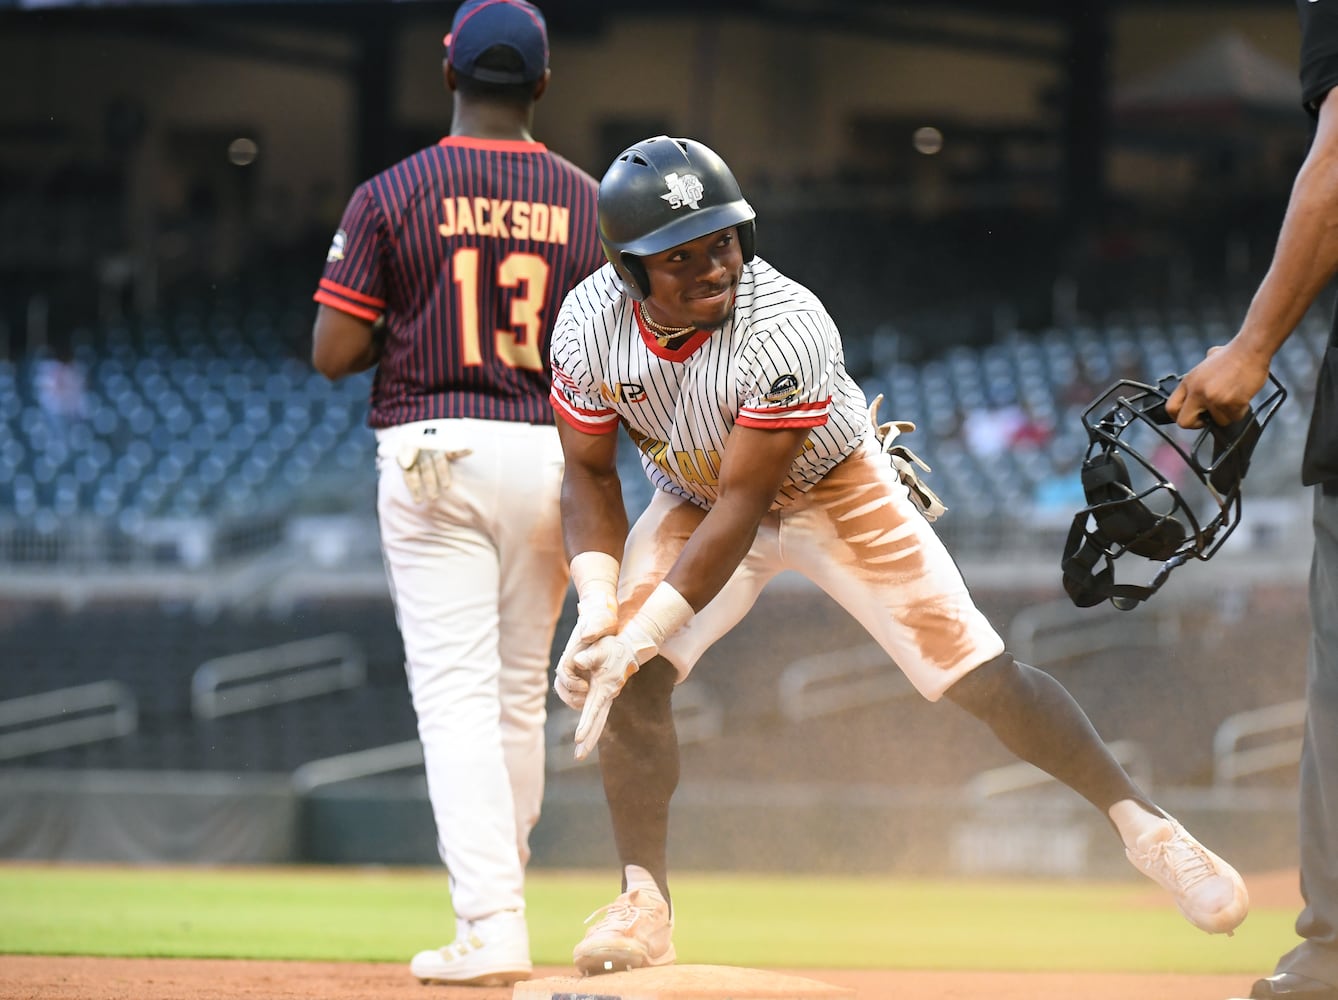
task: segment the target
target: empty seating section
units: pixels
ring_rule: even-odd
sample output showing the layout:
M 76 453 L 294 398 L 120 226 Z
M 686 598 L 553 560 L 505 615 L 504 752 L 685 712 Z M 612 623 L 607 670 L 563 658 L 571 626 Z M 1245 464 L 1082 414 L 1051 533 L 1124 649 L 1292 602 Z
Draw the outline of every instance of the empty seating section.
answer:
M 311 369 L 306 353 L 311 317 L 305 302 L 246 306 L 226 301 L 209 305 L 185 304 L 166 319 L 108 326 L 79 336 L 65 370 L 45 355 L 0 362 L 0 482 L 0 525 L 21 525 L 52 538 L 46 558 L 58 559 L 60 543 L 82 524 L 109 526 L 131 538 L 154 519 L 219 518 L 334 510 L 366 499 L 349 484 L 368 486 L 375 441 L 365 422 L 370 375 L 330 384 Z M 1227 340 L 1232 327 L 1214 315 L 1137 317 L 1008 337 L 982 347 L 954 346 L 919 363 L 878 360 L 886 353 L 857 332 L 848 332 L 850 365 L 870 394 L 885 393 L 884 416 L 914 420 L 920 427 L 907 442 L 934 466 L 934 481 L 963 519 L 1026 509 L 1047 478 L 1074 474 L 1086 443 L 1079 418 L 1083 405 L 1118 377 L 1148 380 L 1188 369 L 1209 345 Z M 1317 310 L 1278 355 L 1275 371 L 1302 404 L 1312 388 L 1326 326 Z M 1281 409 L 1272 454 L 1294 457 L 1303 436 L 1306 406 L 1294 404 Z M 650 496 L 628 441 L 619 456 L 630 508 L 639 509 Z M 1029 432 L 1002 439 L 1003 421 L 1016 421 Z M 897 336 L 884 326 L 878 337 Z
M 13 485 L 6 514 L 35 521 L 39 528 L 75 516 L 90 516 L 130 525 L 148 518 L 175 518 L 291 509 L 319 475 L 338 475 L 369 468 L 373 440 L 364 425 L 369 380 L 360 376 L 332 386 L 314 374 L 305 359 L 263 348 L 264 331 L 252 318 L 249 338 L 228 326 L 215 327 L 210 338 L 195 338 L 178 328 L 181 347 L 151 328 L 104 330 L 97 348 L 81 347 L 69 363 L 74 378 L 83 380 L 66 406 L 42 398 L 42 381 L 56 364 L 42 358 L 0 363 L 0 473 Z

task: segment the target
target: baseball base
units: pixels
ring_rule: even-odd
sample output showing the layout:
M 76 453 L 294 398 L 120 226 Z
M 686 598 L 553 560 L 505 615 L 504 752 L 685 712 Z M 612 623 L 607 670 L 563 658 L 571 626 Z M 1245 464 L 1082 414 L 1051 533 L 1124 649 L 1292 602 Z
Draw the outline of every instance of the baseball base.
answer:
M 656 968 L 647 968 L 591 977 L 554 977 L 521 982 L 514 986 L 513 1000 L 809 1000 L 813 998 L 853 998 L 857 995 L 850 989 L 800 977 L 746 968 L 700 965 L 672 965 Z

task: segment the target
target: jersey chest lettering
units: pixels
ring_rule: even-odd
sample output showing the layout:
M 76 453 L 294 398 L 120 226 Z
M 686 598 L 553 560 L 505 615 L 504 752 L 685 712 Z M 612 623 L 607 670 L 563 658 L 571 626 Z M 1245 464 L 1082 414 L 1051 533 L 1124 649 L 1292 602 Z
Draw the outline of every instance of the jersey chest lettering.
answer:
M 570 211 L 568 207 L 539 202 L 514 201 L 475 197 L 456 196 L 442 199 L 442 219 L 438 226 L 439 235 L 444 238 L 466 235 L 523 240 L 567 245 L 569 241 Z
M 629 438 L 638 449 L 670 478 L 680 483 L 714 488 L 719 482 L 720 455 L 715 449 L 672 450 L 667 442 L 652 438 L 631 427 L 626 427 Z

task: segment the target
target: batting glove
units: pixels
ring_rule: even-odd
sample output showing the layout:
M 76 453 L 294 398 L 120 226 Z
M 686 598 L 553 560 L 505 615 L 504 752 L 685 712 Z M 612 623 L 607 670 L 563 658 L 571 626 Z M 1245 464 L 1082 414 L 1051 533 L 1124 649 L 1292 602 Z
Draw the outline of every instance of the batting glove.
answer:
M 574 658 L 577 667 L 589 677 L 587 694 L 583 699 L 583 708 L 575 733 L 575 760 L 584 760 L 594 748 L 602 734 L 612 703 L 628 679 L 639 670 L 640 665 L 658 652 L 658 645 L 634 619 L 622 632 L 598 640 L 594 645 L 576 654 Z
M 910 498 L 928 521 L 933 522 L 948 509 L 939 498 L 923 481 L 917 471 L 917 467 L 927 473 L 933 470 L 909 448 L 893 443 L 900 434 L 913 432 L 917 426 L 911 421 L 894 421 L 878 424 L 877 411 L 883 399 L 883 394 L 878 394 L 869 406 L 869 417 L 881 450 L 888 455 L 892 465 L 903 485 L 907 487 Z
M 448 489 L 452 480 L 451 462 L 472 454 L 472 449 L 444 449 L 437 437 L 437 428 L 429 426 L 406 437 L 399 447 L 396 457 L 406 484 L 415 503 L 435 499 Z
M 557 664 L 554 688 L 559 697 L 568 707 L 579 710 L 584 706 L 589 686 L 588 678 L 577 670 L 573 661 L 574 656 L 600 638 L 616 633 L 618 605 L 616 596 L 619 562 L 613 556 L 597 551 L 586 551 L 573 557 L 570 565 L 572 578 L 578 593 L 578 619 Z
M 630 677 L 646 662 L 656 655 L 666 639 L 695 614 L 692 607 L 671 585 L 662 581 L 649 596 L 637 615 L 617 634 L 602 638 L 573 657 L 574 666 L 588 678 L 588 689 L 575 733 L 575 759 L 584 760 L 595 747 L 603 731 L 612 703 Z

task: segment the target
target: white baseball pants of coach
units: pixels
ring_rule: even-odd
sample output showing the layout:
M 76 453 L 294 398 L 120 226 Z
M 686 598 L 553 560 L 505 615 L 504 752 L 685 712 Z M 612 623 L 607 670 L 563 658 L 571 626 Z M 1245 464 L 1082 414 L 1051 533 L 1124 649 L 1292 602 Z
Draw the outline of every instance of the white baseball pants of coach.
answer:
M 798 572 L 825 591 L 866 629 L 924 697 L 934 702 L 961 676 L 1004 652 L 1004 641 L 974 603 L 957 566 L 931 526 L 914 505 L 888 459 L 870 436 L 801 498 L 764 516 L 751 550 L 716 597 L 665 643 L 660 653 L 674 665 L 681 683 L 701 655 L 745 616 L 768 581 L 784 570 Z M 658 491 L 628 535 L 620 581 L 620 617 L 629 617 L 669 569 L 705 512 L 686 501 Z
M 472 453 L 451 463 L 451 484 L 434 500 L 414 503 L 395 457 L 402 435 L 422 429 L 423 423 L 378 431 L 378 509 L 383 557 L 405 653 L 408 685 L 417 718 L 440 855 L 449 873 L 452 904 L 458 921 L 477 921 L 502 910 L 524 908 L 524 871 L 529 858 L 529 836 L 539 816 L 544 789 L 546 701 L 552 640 L 569 582 L 558 508 L 564 459 L 555 427 L 515 422 L 453 419 L 432 421 L 443 450 L 470 449 Z

